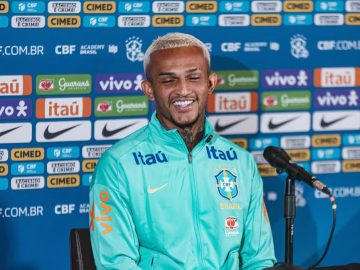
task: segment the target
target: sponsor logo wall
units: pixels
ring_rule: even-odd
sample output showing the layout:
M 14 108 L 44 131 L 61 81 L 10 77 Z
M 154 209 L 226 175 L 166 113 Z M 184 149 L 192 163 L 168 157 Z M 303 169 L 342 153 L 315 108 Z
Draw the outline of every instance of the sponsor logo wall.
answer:
M 357 233 L 347 225 L 359 221 L 353 218 L 359 212 L 360 140 L 360 40 L 358 33 L 360 24 L 360 0 L 336 1 L 257 1 L 0 1 L 0 34 L 6 38 L 0 40 L 0 227 L 8 235 L 0 246 L 5 252 L 1 256 L 4 269 L 27 269 L 31 261 L 36 269 L 67 269 L 69 264 L 68 237 L 70 228 L 88 226 L 88 193 L 93 172 L 100 157 L 112 144 L 147 124 L 156 106 L 144 97 L 140 86 L 145 77 L 142 67 L 143 56 L 148 45 L 159 35 L 172 31 L 186 32 L 197 36 L 204 41 L 212 57 L 212 69 L 219 75 L 218 84 L 207 105 L 207 113 L 215 131 L 249 151 L 254 157 L 264 181 L 266 203 L 273 228 L 277 258 L 282 261 L 284 250 L 281 232 L 283 228 L 282 208 L 283 180 L 261 155 L 269 144 L 284 148 L 294 160 L 316 175 L 332 189 L 338 202 L 339 220 L 335 238 L 323 265 L 340 264 L 360 260 L 359 253 L 343 250 L 347 236 Z M 297 204 L 299 211 L 296 222 L 296 244 L 309 249 L 297 249 L 295 260 L 296 264 L 309 265 L 313 262 L 325 245 L 328 235 L 321 220 L 330 218 L 330 208 L 322 195 L 299 183 L 297 187 Z M 53 241 L 57 259 L 44 257 L 49 241 Z M 36 242 L 45 247 L 40 252 L 25 249 L 28 242 Z M 318 229 L 311 237 L 319 242 L 308 241 L 309 225 Z M 42 224 L 48 224 L 49 229 L 41 230 Z M 229 224 L 237 224 L 229 216 Z M 16 254 L 17 260 L 8 259 Z

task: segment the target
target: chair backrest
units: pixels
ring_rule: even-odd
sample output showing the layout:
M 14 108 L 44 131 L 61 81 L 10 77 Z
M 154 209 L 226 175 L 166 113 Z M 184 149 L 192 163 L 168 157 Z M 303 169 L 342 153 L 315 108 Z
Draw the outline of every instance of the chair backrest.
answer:
M 96 268 L 93 256 L 90 240 L 90 233 L 89 228 L 75 228 L 71 229 L 70 236 L 70 248 L 71 266 L 71 270 L 96 270 Z
M 360 263 L 353 263 L 345 265 L 331 266 L 315 268 L 315 270 L 360 270 Z

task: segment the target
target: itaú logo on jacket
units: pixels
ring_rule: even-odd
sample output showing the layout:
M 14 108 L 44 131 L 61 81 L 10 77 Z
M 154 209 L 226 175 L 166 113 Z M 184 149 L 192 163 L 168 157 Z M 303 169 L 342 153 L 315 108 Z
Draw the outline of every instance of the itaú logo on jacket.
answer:
M 167 163 L 168 161 L 167 156 L 166 158 L 165 154 L 160 151 L 156 152 L 158 153 L 150 154 L 145 154 L 145 155 L 140 152 L 133 152 L 132 154 L 134 158 L 136 164 L 138 165 L 142 164 L 143 165 L 151 165 L 161 163 Z
M 232 149 L 234 148 L 231 148 L 227 151 L 218 150 L 213 146 L 209 147 L 207 145 L 206 148 L 207 154 L 209 159 L 213 159 L 230 160 L 238 160 L 237 154 L 236 154 L 235 150 Z

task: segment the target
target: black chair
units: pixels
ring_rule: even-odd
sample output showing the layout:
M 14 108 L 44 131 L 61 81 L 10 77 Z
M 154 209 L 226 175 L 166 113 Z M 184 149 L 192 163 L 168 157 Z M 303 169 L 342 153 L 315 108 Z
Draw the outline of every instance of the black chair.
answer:
M 334 266 L 330 266 L 324 267 L 313 268 L 313 270 L 360 270 L 360 264 L 358 263 L 353 263 L 351 264 Z M 299 266 L 287 265 L 279 263 L 275 266 L 270 268 L 263 269 L 266 270 L 305 270 L 308 268 L 304 268 Z
M 71 229 L 70 236 L 70 250 L 71 266 L 71 270 L 96 270 L 96 268 L 93 256 L 90 240 L 90 233 L 89 228 L 75 228 Z
M 96 268 L 93 256 L 90 240 L 90 233 L 89 228 L 73 228 L 70 233 L 70 246 L 71 266 L 71 270 L 96 270 Z M 315 268 L 315 270 L 360 270 L 360 263 L 354 263 L 352 264 L 337 266 L 332 266 Z M 276 266 L 268 269 L 285 270 L 296 270 L 305 269 L 297 266 L 288 266 L 280 264 Z
M 351 263 L 351 264 L 335 266 L 320 267 L 315 269 L 316 270 L 360 270 L 360 263 Z

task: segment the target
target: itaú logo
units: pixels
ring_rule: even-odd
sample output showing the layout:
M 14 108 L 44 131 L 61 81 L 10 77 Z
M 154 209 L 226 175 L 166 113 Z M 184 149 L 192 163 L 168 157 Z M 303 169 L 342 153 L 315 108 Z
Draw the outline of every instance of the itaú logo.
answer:
M 0 95 L 2 96 L 6 95 L 10 96 L 19 95 L 30 95 L 32 91 L 32 77 L 29 75 L 14 75 L 12 76 L 0 76 Z
M 53 118 L 76 117 L 86 117 L 90 116 L 91 112 L 91 98 L 54 98 L 38 99 L 36 103 L 37 111 L 36 109 L 37 118 Z
M 140 152 L 133 152 L 132 154 L 135 161 L 136 165 L 141 165 L 139 164 L 146 165 L 151 165 L 161 163 L 167 163 L 168 161 L 168 159 L 165 154 L 160 151 L 156 152 L 158 153 L 148 154 L 143 154 Z
M 317 87 L 352 87 L 360 85 L 360 69 L 352 67 L 337 67 L 333 68 L 319 68 L 315 69 L 314 74 L 314 85 Z
M 206 150 L 208 158 L 210 159 L 214 159 L 219 160 L 217 159 L 226 160 L 238 160 L 237 154 L 235 150 L 232 148 L 231 148 L 228 150 L 222 151 L 224 150 L 217 149 L 213 146 L 210 147 L 206 146 Z
M 252 111 L 256 111 L 258 106 L 257 104 L 258 98 L 257 93 L 253 92 L 245 92 L 241 93 L 219 93 L 213 94 L 209 96 L 208 105 L 208 112 L 233 112 Z

